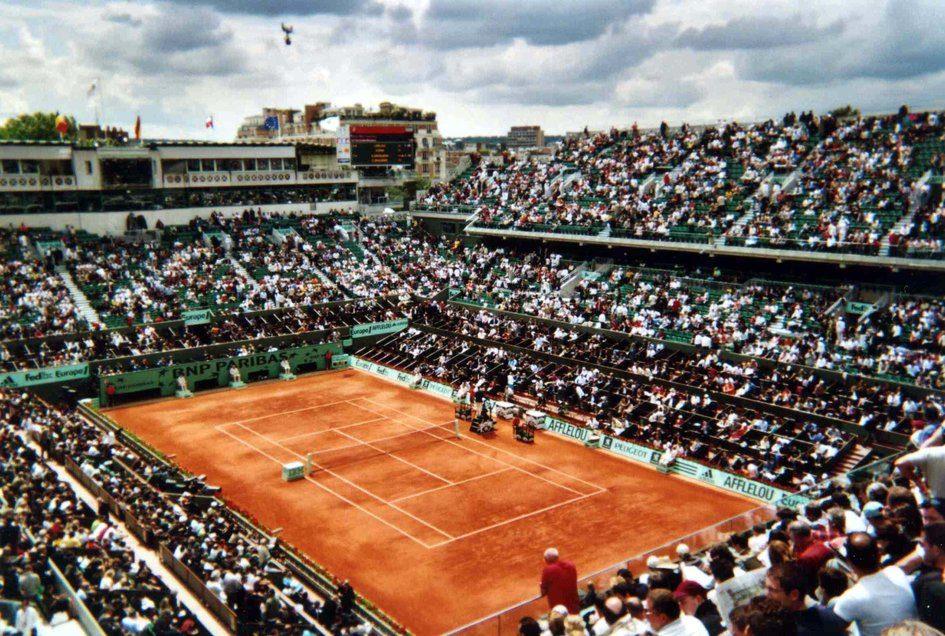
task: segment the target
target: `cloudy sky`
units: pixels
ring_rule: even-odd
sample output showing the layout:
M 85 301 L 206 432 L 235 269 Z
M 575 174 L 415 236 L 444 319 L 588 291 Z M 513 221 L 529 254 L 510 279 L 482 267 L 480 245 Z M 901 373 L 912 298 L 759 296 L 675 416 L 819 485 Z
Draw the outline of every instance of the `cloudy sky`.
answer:
M 99 77 L 105 121 L 128 128 L 140 113 L 145 136 L 231 139 L 242 118 L 266 105 L 299 107 L 308 101 L 372 105 L 388 100 L 436 111 L 445 135 L 504 134 L 510 125 L 539 123 L 550 133 L 618 125 L 716 121 L 720 118 L 746 120 L 776 116 L 790 109 L 824 110 L 851 102 L 866 112 L 888 111 L 905 102 L 916 108 L 945 107 L 945 3 L 941 0 L 529 0 L 101 0 L 0 0 L 0 118 L 39 109 L 74 113 L 81 122 L 95 119 L 86 89 Z M 279 26 L 283 20 L 295 27 L 293 46 L 284 47 Z M 203 122 L 212 113 L 217 129 L 206 131 Z

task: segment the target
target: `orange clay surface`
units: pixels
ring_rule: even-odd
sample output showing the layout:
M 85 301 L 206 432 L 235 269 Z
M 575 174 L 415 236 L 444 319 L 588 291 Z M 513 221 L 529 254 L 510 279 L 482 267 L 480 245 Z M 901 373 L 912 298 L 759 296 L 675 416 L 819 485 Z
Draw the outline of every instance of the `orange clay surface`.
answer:
M 222 487 L 224 497 L 271 529 L 284 528 L 280 536 L 338 576 L 348 578 L 357 590 L 417 634 L 445 632 L 537 595 L 543 549 L 555 545 L 584 575 L 757 506 L 754 502 L 677 478 L 539 431 L 534 446 L 513 441 L 509 423 L 501 422 L 495 435 L 484 439 L 463 429 L 459 440 L 452 433 L 453 404 L 352 369 L 307 376 L 291 382 L 266 382 L 238 390 L 220 390 L 187 400 L 165 400 L 107 410 L 107 415 L 194 473 L 207 475 L 208 482 Z M 303 460 L 312 451 L 315 467 L 306 479 L 289 483 L 281 480 L 281 463 Z M 391 455 L 376 454 L 404 447 Z

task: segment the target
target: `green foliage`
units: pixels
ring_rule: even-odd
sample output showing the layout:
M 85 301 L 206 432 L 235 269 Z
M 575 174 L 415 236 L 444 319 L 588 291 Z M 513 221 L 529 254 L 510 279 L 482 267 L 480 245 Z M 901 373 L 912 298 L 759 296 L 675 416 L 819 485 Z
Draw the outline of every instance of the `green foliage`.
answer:
M 0 140 L 58 141 L 60 136 L 55 127 L 57 113 L 36 112 L 22 114 L 14 118 L 10 118 L 0 126 Z M 71 116 L 67 116 L 70 125 L 69 130 L 62 138 L 71 140 L 75 138 L 77 130 L 75 118 Z
M 832 116 L 838 119 L 851 118 L 855 118 L 860 116 L 860 110 L 849 104 L 835 109 L 830 112 Z

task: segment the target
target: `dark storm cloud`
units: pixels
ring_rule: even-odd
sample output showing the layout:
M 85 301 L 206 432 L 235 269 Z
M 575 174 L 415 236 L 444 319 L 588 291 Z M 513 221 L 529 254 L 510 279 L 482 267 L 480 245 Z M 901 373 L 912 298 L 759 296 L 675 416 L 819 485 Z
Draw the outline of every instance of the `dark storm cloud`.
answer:
M 533 45 L 558 45 L 592 40 L 631 17 L 649 13 L 656 0 L 557 0 L 550 2 L 539 0 L 433 0 L 423 18 L 422 28 L 414 34 L 416 43 L 444 50 L 471 47 L 489 47 L 519 39 Z
M 191 7 L 195 5 L 201 5 L 214 8 L 224 13 L 275 17 L 284 16 L 335 15 L 375 14 L 384 8 L 374 0 L 169 0 L 176 4 Z
M 831 38 L 781 51 L 764 51 L 745 58 L 739 62 L 740 74 L 747 79 L 798 86 L 815 85 L 860 79 L 872 79 L 899 81 L 925 76 L 945 70 L 945 31 L 935 26 L 945 22 L 945 4 L 938 2 L 921 2 L 917 0 L 898 0 L 889 2 L 873 28 L 848 28 L 843 37 Z
M 115 72 L 130 70 L 142 75 L 178 76 L 184 80 L 207 76 L 229 76 L 248 70 L 248 56 L 236 45 L 233 32 L 224 25 L 218 13 L 205 8 L 183 11 L 164 5 L 162 11 L 156 14 L 143 14 L 133 25 L 120 14 L 108 17 L 106 21 L 119 24 L 86 45 L 83 52 L 94 66 Z
M 677 46 L 703 50 L 763 49 L 793 46 L 818 41 L 839 35 L 843 31 L 844 25 L 840 20 L 820 28 L 800 15 L 782 17 L 768 16 L 746 16 L 737 18 L 720 25 L 711 25 L 700 29 L 690 28 L 680 33 L 676 41 Z

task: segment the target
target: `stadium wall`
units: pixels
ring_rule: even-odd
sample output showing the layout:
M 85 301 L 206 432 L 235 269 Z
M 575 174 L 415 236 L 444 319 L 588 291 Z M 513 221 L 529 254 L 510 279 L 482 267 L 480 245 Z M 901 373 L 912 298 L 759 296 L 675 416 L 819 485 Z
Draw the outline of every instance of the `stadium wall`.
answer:
M 187 224 L 192 218 L 208 218 L 213 211 L 228 216 L 240 214 L 247 208 L 258 209 L 271 213 L 325 214 L 331 211 L 343 210 L 356 211 L 359 203 L 354 200 L 293 204 L 247 205 L 167 209 L 159 210 L 133 211 L 136 216 L 141 215 L 147 220 L 148 228 L 152 229 L 159 220 L 165 225 Z M 85 230 L 94 234 L 120 235 L 125 232 L 129 211 L 111 212 L 26 213 L 0 216 L 0 223 L 5 226 L 47 227 L 56 230 L 65 230 L 70 227 Z

